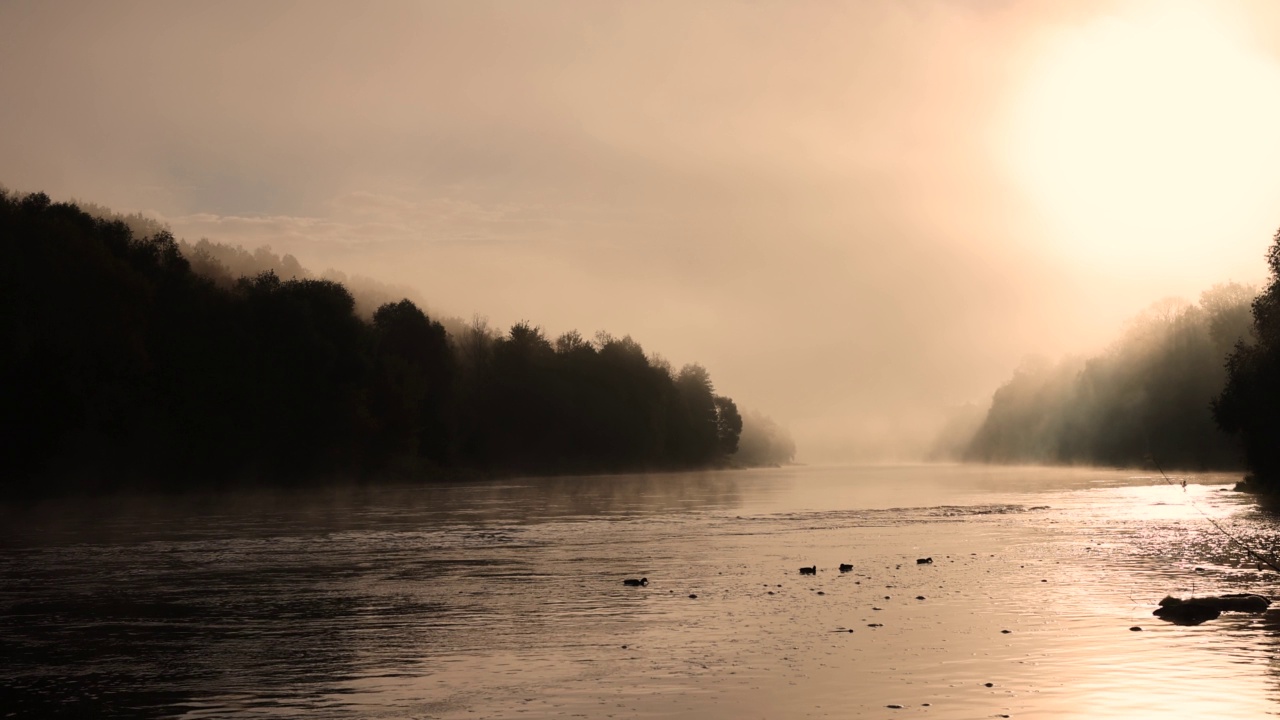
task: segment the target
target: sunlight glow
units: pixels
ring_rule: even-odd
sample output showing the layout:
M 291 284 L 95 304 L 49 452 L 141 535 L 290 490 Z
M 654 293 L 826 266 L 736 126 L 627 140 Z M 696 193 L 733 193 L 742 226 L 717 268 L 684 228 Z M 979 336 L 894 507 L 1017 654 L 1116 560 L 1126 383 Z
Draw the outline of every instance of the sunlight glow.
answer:
M 1003 141 L 1017 180 L 1044 211 L 1063 255 L 1079 261 L 1125 270 L 1139 264 L 1147 270 L 1229 272 L 1224 256 L 1244 252 L 1255 265 L 1270 233 L 1280 219 L 1280 67 L 1246 47 L 1211 7 L 1154 3 L 1128 15 L 1104 17 L 1054 37 L 1031 67 Z

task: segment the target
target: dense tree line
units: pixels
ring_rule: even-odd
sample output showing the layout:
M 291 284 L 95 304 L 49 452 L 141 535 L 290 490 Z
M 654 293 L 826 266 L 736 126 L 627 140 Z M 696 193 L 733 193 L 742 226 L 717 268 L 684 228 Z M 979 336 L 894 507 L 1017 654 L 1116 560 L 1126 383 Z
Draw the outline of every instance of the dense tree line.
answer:
M 452 335 L 409 300 L 385 303 L 364 320 L 346 286 L 334 280 L 270 272 L 234 279 L 198 271 L 172 235 L 158 227 L 136 234 L 127 222 L 91 216 L 73 204 L 54 204 L 43 193 L 20 196 L 0 192 L 0 318 L 5 346 L 0 356 L 0 445 L 6 494 L 127 485 L 213 486 L 242 481 L 302 482 L 319 477 L 383 477 L 394 474 L 605 472 L 706 467 L 726 464 L 737 450 L 743 420 L 732 400 L 717 394 L 705 368 L 691 364 L 678 371 L 647 355 L 633 339 L 599 335 L 589 342 L 573 331 L 552 340 L 527 322 L 498 334 L 479 321 Z M 224 263 L 206 246 L 203 260 Z
M 1271 494 L 1280 493 L 1280 232 L 1276 232 L 1267 256 L 1271 281 L 1252 303 L 1252 334 L 1235 345 L 1226 363 L 1227 378 L 1225 385 L 1213 404 L 1214 417 L 1221 428 L 1240 439 L 1248 473 L 1245 484 L 1252 489 Z
M 957 449 L 961 458 L 973 461 L 1012 463 L 1089 464 L 1148 468 L 1153 460 L 1163 466 L 1187 469 L 1232 469 L 1240 467 L 1241 457 L 1238 441 L 1216 428 L 1210 404 L 1226 382 L 1225 359 L 1237 342 L 1250 335 L 1249 308 L 1255 289 L 1237 284 L 1224 284 L 1203 293 L 1197 306 L 1171 300 L 1158 303 L 1132 322 L 1123 337 L 1100 356 L 1087 359 L 1070 358 L 1054 363 L 1039 359 L 1026 361 L 1008 382 L 995 392 L 990 408 L 970 435 L 948 426 L 950 437 L 971 437 Z M 971 421 L 973 413 L 956 414 L 956 424 Z

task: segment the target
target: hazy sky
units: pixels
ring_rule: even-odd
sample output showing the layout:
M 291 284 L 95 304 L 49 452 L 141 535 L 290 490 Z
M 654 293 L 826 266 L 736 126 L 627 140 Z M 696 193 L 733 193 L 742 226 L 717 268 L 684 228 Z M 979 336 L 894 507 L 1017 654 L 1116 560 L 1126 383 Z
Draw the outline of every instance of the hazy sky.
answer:
M 9 2 L 0 8 L 0 184 L 159 215 L 181 236 L 290 251 L 314 271 L 330 267 L 417 287 L 433 313 L 486 316 L 499 327 L 526 318 L 547 330 L 626 333 L 676 364 L 702 361 L 723 393 L 792 427 L 805 461 L 874 456 L 923 437 L 948 405 L 984 401 L 1026 354 L 1095 351 L 1112 338 L 1125 318 L 1166 295 L 1194 298 L 1214 282 L 1262 280 L 1264 254 L 1280 218 L 1280 48 L 1273 33 L 1280 16 L 1268 3 L 1088 2 L 584 2 Z

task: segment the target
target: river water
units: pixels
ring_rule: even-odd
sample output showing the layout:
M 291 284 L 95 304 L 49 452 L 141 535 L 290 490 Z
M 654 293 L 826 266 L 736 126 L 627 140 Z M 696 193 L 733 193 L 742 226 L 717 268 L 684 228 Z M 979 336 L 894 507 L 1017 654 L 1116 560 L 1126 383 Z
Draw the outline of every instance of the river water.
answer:
M 1069 718 L 1267 717 L 1280 711 L 1280 613 L 1234 614 L 1192 628 L 1166 624 L 1149 614 L 1164 595 L 1276 591 L 1277 575 L 1263 571 L 1206 518 L 1255 548 L 1270 550 L 1280 538 L 1280 523 L 1230 488 L 1237 476 L 1189 476 L 1186 489 L 1154 475 L 1114 470 L 922 466 L 808 467 L 692 474 L 515 480 L 466 485 L 234 495 L 220 498 L 132 498 L 3 509 L 0 542 L 0 717 L 604 718 L 999 717 Z M 627 577 L 647 577 L 648 587 L 624 587 Z M 819 567 L 816 577 L 797 573 L 805 564 Z

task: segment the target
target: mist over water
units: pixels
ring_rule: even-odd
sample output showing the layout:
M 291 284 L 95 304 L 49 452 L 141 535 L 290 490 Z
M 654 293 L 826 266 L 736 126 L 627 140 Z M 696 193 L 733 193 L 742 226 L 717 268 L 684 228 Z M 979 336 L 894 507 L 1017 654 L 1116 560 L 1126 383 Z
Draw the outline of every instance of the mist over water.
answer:
M 824 713 L 887 717 L 894 703 L 941 718 L 1255 716 L 1272 712 L 1280 686 L 1268 662 L 1278 638 L 1274 615 L 1233 615 L 1193 628 L 1168 625 L 1149 615 L 1162 596 L 1274 590 L 1275 575 L 1263 573 L 1204 519 L 1203 512 L 1255 547 L 1272 547 L 1280 536 L 1275 519 L 1238 494 L 1222 491 L 1239 476 L 1192 476 L 1185 491 L 1154 476 L 1113 471 L 928 465 L 802 468 L 689 474 L 513 480 L 465 485 L 172 498 L 119 498 L 104 507 L 65 500 L 5 510 L 0 566 L 0 643 L 10 661 L 0 673 L 0 702 L 13 713 L 45 717 L 390 717 L 558 716 L 773 717 Z M 647 577 L 648 587 L 623 587 L 626 577 Z M 797 568 L 812 563 L 820 572 L 802 579 Z

